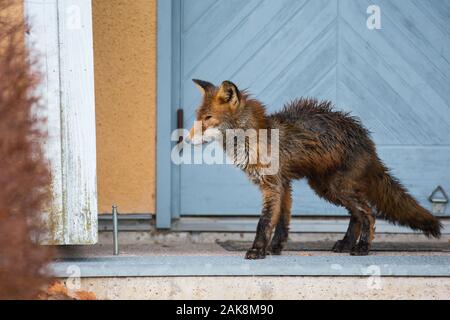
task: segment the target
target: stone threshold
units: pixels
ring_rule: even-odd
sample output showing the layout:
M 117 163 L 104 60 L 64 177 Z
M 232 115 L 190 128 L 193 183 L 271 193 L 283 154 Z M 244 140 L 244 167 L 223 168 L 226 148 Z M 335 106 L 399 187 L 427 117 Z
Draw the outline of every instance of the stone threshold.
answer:
M 109 277 L 159 277 L 244 276 L 333 276 L 368 277 L 372 276 L 393 277 L 450 277 L 450 255 L 432 255 L 428 254 L 418 255 L 400 255 L 372 255 L 361 257 L 345 255 L 304 255 L 270 256 L 263 260 L 248 261 L 241 256 L 176 255 L 168 256 L 111 256 L 80 258 L 60 258 L 50 264 L 50 271 L 54 276 L 62 278 L 77 276 L 84 278 Z

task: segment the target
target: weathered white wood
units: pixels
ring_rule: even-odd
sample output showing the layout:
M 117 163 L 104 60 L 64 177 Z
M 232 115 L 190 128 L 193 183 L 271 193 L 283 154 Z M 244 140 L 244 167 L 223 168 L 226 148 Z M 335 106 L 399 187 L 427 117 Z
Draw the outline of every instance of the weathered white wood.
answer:
M 93 59 L 92 20 L 91 0 L 58 0 L 58 11 L 59 23 L 61 84 L 62 150 L 63 200 L 67 216 L 66 223 L 65 244 L 88 244 L 97 242 L 97 208 L 96 175 L 96 148 L 94 82 Z
M 51 164 L 53 180 L 52 190 L 53 194 L 53 204 L 48 211 L 48 219 L 49 232 L 45 243 L 70 245 L 77 244 L 94 244 L 97 240 L 97 199 L 96 184 L 95 109 L 94 90 L 91 0 L 25 0 L 26 12 L 32 27 L 28 40 L 37 48 L 41 57 L 41 67 L 45 80 L 40 88 L 45 108 L 39 111 L 47 118 L 49 138 L 46 144 L 46 154 Z
M 45 221 L 50 231 L 41 240 L 46 243 L 59 243 L 61 239 L 64 239 L 64 222 L 63 208 L 62 191 L 61 142 L 60 91 L 59 77 L 60 79 L 59 58 L 58 31 L 57 0 L 25 0 L 25 6 L 26 12 L 31 28 L 27 37 L 27 41 L 30 48 L 34 48 L 39 60 L 39 69 L 43 77 L 38 90 L 42 98 L 41 103 L 34 111 L 41 117 L 46 119 L 46 129 L 48 136 L 44 148 L 46 158 L 48 159 L 52 175 L 52 202 L 45 215 Z

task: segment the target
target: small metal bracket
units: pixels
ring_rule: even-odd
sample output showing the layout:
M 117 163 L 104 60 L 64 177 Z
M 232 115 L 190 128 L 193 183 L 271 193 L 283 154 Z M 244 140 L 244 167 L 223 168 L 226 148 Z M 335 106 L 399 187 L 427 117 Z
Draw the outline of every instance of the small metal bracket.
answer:
M 115 205 L 112 206 L 113 226 L 113 248 L 114 246 L 113 253 L 115 255 L 119 255 L 119 251 L 118 234 L 118 212 L 117 208 L 119 208 Z
M 431 194 L 428 199 L 432 204 L 432 210 L 433 214 L 445 214 L 446 207 L 449 202 L 449 198 L 442 186 L 438 186 Z
M 178 143 L 179 144 L 183 142 L 183 137 L 182 135 L 184 127 L 184 110 L 180 108 L 180 109 L 177 110 L 177 128 L 179 131 L 180 135 Z

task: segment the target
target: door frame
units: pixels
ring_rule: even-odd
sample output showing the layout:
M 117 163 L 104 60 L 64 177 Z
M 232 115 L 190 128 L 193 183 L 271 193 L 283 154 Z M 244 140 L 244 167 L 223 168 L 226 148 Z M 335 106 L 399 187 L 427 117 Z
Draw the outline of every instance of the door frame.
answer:
M 157 101 L 156 146 L 157 150 L 156 161 L 156 228 L 161 229 L 170 229 L 172 225 L 172 219 L 180 219 L 180 176 L 181 168 L 173 163 L 170 156 L 175 143 L 171 141 L 171 134 L 177 127 L 177 109 L 183 107 L 178 105 L 179 101 L 181 52 L 180 42 L 181 18 L 181 0 L 158 0 L 157 5 Z
M 173 23 L 175 19 L 174 12 L 175 5 L 173 0 L 166 0 L 162 1 L 157 1 L 157 92 L 156 143 L 157 152 L 156 159 L 156 227 L 159 229 L 171 229 L 172 218 L 178 217 L 174 213 L 176 193 L 173 192 L 175 187 L 178 189 L 177 177 L 179 176 L 170 156 L 173 143 L 171 141 L 171 133 L 174 127 L 175 118 L 173 110 L 176 99 L 173 95 L 177 90 L 173 90 L 173 75 L 176 69 L 174 65 L 179 59 L 176 58 L 175 51 L 174 30 Z

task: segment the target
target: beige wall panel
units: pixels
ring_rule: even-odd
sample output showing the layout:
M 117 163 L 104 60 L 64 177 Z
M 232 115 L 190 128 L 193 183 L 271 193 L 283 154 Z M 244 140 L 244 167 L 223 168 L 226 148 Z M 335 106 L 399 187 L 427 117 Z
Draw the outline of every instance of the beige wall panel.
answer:
M 156 85 L 156 0 L 93 0 L 93 19 L 97 133 L 98 195 L 100 213 L 110 212 L 112 203 L 118 204 L 121 213 L 155 213 L 155 125 Z

